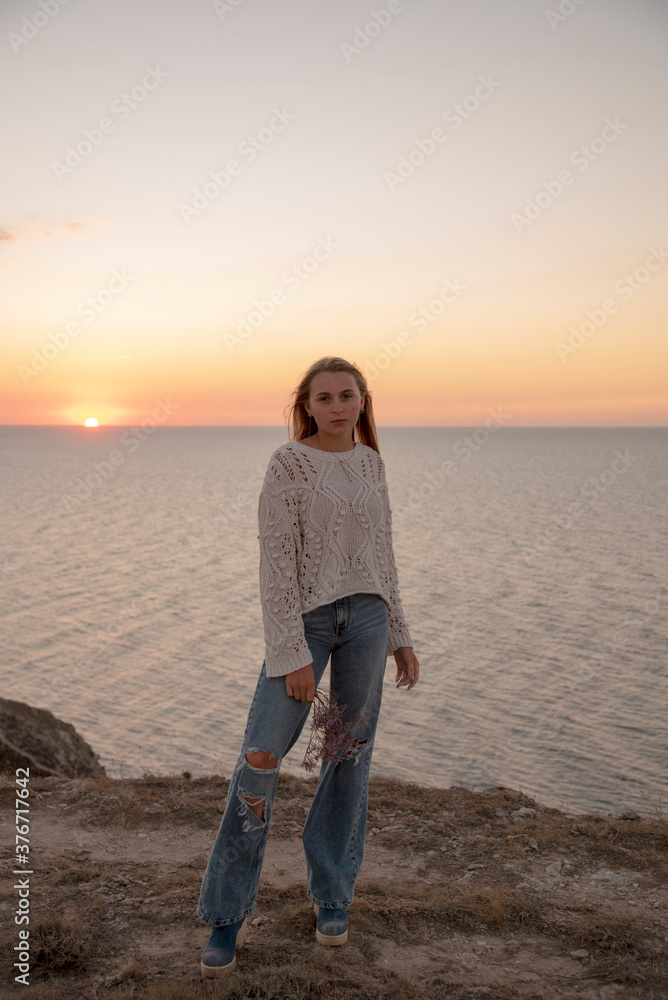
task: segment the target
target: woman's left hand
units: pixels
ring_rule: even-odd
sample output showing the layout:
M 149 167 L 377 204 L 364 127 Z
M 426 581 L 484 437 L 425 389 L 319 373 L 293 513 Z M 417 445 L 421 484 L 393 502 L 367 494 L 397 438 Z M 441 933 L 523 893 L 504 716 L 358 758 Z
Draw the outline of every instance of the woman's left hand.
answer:
M 408 690 L 412 689 L 419 679 L 419 663 L 417 657 L 415 656 L 413 647 L 407 646 L 394 649 L 393 653 L 397 667 L 396 682 L 396 687 L 406 686 Z

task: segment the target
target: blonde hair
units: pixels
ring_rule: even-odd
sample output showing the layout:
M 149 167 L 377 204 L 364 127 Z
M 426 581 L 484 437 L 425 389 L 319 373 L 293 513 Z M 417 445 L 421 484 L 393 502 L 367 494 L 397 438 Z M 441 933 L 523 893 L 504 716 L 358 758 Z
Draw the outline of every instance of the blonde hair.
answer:
M 299 441 L 309 436 L 318 428 L 314 418 L 309 416 L 304 407 L 309 398 L 312 379 L 320 372 L 346 372 L 353 375 L 361 396 L 364 408 L 353 430 L 353 442 L 356 439 L 380 453 L 373 409 L 372 396 L 365 377 L 357 366 L 340 357 L 326 356 L 314 362 L 302 376 L 297 386 L 292 392 L 293 401 L 290 407 L 287 419 L 289 440 Z

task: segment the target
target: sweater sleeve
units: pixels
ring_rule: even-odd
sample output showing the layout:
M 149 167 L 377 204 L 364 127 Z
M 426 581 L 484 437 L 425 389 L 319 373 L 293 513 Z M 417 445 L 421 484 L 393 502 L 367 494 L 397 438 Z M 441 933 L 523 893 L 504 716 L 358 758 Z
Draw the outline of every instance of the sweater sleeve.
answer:
M 291 510 L 285 488 L 281 482 L 284 472 L 273 459 L 269 464 L 258 502 L 258 519 L 260 550 L 259 579 L 265 642 L 265 668 L 267 677 L 280 677 L 312 663 L 313 658 L 305 638 L 300 601 L 297 564 L 298 554 L 299 525 Z
M 389 493 L 386 481 L 384 463 L 381 458 L 381 481 L 384 487 L 383 491 L 385 514 L 386 555 L 388 568 L 388 578 L 387 583 L 390 606 L 389 611 L 389 633 L 388 656 L 398 648 L 402 646 L 414 646 L 405 618 L 401 602 L 399 591 L 398 572 L 393 549 L 391 508 L 389 502 Z

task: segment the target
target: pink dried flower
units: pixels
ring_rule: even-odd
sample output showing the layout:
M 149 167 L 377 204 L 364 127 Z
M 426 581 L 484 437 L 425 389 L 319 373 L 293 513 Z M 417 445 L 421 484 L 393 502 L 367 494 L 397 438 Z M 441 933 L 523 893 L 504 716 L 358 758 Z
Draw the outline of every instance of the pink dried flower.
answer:
M 307 771 L 312 772 L 320 761 L 331 761 L 337 763 L 345 756 L 353 756 L 356 748 L 365 741 L 351 735 L 354 728 L 364 724 L 364 718 L 359 711 L 351 721 L 343 722 L 346 707 L 332 700 L 328 694 L 316 689 L 313 702 L 313 717 L 309 741 L 302 764 Z

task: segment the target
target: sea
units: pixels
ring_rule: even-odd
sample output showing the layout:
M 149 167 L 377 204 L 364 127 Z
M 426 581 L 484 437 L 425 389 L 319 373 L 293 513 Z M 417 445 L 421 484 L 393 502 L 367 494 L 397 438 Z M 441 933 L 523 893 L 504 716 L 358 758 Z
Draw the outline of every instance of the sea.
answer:
M 570 813 L 665 815 L 668 786 L 668 431 L 663 428 L 512 428 L 488 420 L 489 427 L 381 427 L 377 432 L 387 475 L 402 603 L 422 675 L 414 690 L 396 689 L 393 656 L 388 661 L 371 774 L 397 777 L 429 788 L 508 786 Z M 2 608 L 2 696 L 49 710 L 80 732 L 111 776 L 230 774 L 240 751 L 247 715 L 265 652 L 258 584 L 257 500 L 270 455 L 288 436 L 282 427 L 62 427 L 6 426 L 0 428 L 2 532 L 0 548 L 0 600 Z M 307 775 L 302 766 L 309 725 L 282 765 L 287 773 Z

